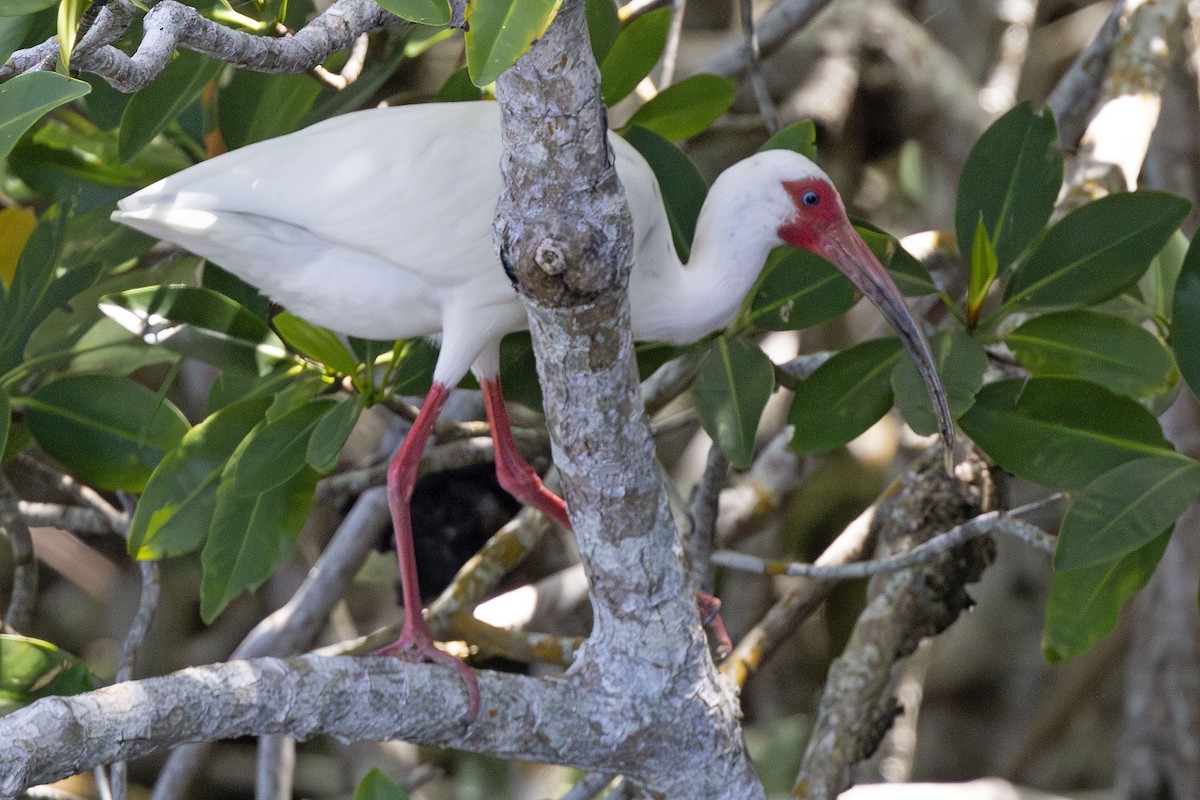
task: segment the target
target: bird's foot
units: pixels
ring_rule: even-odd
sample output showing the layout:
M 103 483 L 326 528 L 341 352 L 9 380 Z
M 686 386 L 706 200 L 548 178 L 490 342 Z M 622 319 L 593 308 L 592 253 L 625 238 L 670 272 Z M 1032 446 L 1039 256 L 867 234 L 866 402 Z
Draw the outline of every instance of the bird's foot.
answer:
M 732 642 L 720 614 L 721 601 L 713 595 L 697 591 L 696 596 L 696 602 L 700 613 L 702 624 L 712 635 L 715 655 L 717 661 L 722 661 L 732 652 L 733 648 Z
M 393 656 L 411 663 L 420 663 L 424 662 L 445 664 L 453 668 L 463 680 L 467 693 L 468 709 L 463 721 L 469 724 L 478 717 L 481 704 L 481 696 L 476 674 L 470 666 L 460 659 L 442 650 L 437 647 L 427 629 L 410 634 L 413 626 L 407 624 L 398 641 L 373 652 L 377 656 Z

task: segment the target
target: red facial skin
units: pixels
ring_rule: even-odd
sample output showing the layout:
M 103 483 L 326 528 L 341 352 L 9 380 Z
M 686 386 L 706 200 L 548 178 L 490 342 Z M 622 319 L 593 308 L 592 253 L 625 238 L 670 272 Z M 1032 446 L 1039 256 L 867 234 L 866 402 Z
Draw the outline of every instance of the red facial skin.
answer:
M 845 226 L 847 222 L 841 202 L 835 190 L 825 181 L 819 178 L 813 178 L 794 181 L 785 181 L 782 185 L 792 199 L 797 213 L 778 230 L 779 237 L 791 245 L 824 255 L 822 244 L 827 231 Z M 816 192 L 817 203 L 810 206 L 803 201 L 808 192 Z

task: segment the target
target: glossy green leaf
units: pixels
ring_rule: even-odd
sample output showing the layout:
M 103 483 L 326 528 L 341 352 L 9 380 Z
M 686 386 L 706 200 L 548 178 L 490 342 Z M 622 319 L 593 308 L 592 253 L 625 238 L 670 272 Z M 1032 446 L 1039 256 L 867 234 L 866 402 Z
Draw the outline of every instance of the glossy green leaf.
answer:
M 65 651 L 46 641 L 12 634 L 0 634 L 0 716 L 10 713 L 43 697 L 72 695 L 98 688 L 99 682 L 88 670 L 86 665 Z
M 644 128 L 655 132 L 669 140 L 687 139 L 697 135 L 705 130 L 728 111 L 733 102 L 737 87 L 735 83 L 727 78 L 709 74 L 696 74 L 670 86 L 648 101 L 633 114 L 627 124 Z
M 815 124 L 810 120 L 802 120 L 784 127 L 773 135 L 759 148 L 759 152 L 774 149 L 781 149 L 793 151 L 815 161 L 817 157 Z
M 828 450 L 845 444 L 863 432 L 882 417 L 892 405 L 891 373 L 905 352 L 898 339 L 888 338 L 863 342 L 834 355 L 797 386 L 788 421 L 796 428 L 792 446 L 800 452 L 808 452 Z
M 216 507 L 206 543 L 202 551 L 201 618 L 210 624 L 231 600 L 246 591 L 252 591 L 262 584 L 282 559 L 290 553 L 311 506 L 318 477 L 317 473 L 302 463 L 301 468 L 284 482 L 258 494 L 249 495 L 240 493 L 234 482 L 223 474 L 217 489 Z M 229 464 L 236 462 L 243 451 L 240 447 Z
M 1195 236 L 1187 252 L 1174 291 L 1170 341 L 1180 370 L 1195 397 L 1200 398 L 1200 322 L 1200 236 Z
M 27 40 L 29 32 L 33 26 L 34 19 L 28 16 L 20 17 L 6 17 L 0 16 L 0 63 L 7 62 L 10 56 Z
M 269 414 L 266 423 L 258 427 L 246 438 L 245 443 L 231 458 L 222 476 L 222 482 L 230 485 L 232 491 L 242 496 L 263 493 L 289 480 L 299 472 L 308 468 L 307 453 L 313 431 L 322 418 L 333 409 L 334 401 L 324 399 L 306 402 L 273 418 Z
M 346 397 L 338 400 L 315 425 L 308 443 L 306 453 L 306 462 L 316 471 L 323 474 L 328 472 L 335 467 L 346 441 L 355 427 L 362 410 L 362 405 L 358 398 Z
M 314 104 L 321 91 L 320 84 L 307 75 L 274 75 L 238 69 L 230 82 L 218 95 L 218 113 L 220 130 L 226 145 L 231 149 L 277 137 L 295 131 Z
M 1083 654 L 1115 628 L 1121 611 L 1128 599 L 1148 583 L 1170 540 L 1171 532 L 1170 528 L 1134 551 L 1106 562 L 1079 569 L 1054 571 L 1047 600 L 1042 645 L 1047 661 L 1059 663 Z
M 128 548 L 131 555 L 139 559 L 160 559 L 195 551 L 204 541 L 215 513 L 218 481 L 230 457 L 254 427 L 260 423 L 271 401 L 271 397 L 256 397 L 232 404 L 211 415 L 186 433 L 178 446 L 158 464 L 145 487 L 132 519 Z
M 1037 377 L 1078 378 L 1100 384 L 1117 393 L 1137 398 L 1158 395 L 1170 389 L 1176 379 L 1175 368 L 1170 354 L 1158 337 L 1139 326 L 1118 317 L 1085 310 L 1071 310 L 1033 318 L 1006 336 L 1005 341 L 1015 353 L 1019 362 Z
M 468 0 L 465 13 L 468 26 L 464 36 L 468 69 L 474 83 L 481 87 L 491 84 L 541 37 L 558 11 L 561 0 Z
M 1165 247 L 1156 255 L 1147 271 L 1138 282 L 1138 289 L 1145 304 L 1152 313 L 1169 322 L 1172 318 L 1174 293 L 1189 246 L 1188 238 L 1179 230 L 1173 233 Z
M 378 0 L 380 6 L 399 17 L 416 23 L 438 27 L 449 24 L 451 17 L 451 10 L 447 0 Z
M 1112 560 L 1139 548 L 1154 539 L 1173 523 L 1200 492 L 1200 463 L 1179 455 L 1138 458 L 1119 465 L 1088 484 L 1080 493 L 1067 511 L 1061 527 L 1055 557 L 1055 567 L 1060 570 L 1081 569 Z
M 806 250 L 798 249 L 781 249 L 772 253 L 750 306 L 746 322 L 767 330 L 800 330 L 837 316 L 849 310 L 857 300 L 855 289 L 848 279 L 826 260 Z
M 189 427 L 182 413 L 166 399 L 127 378 L 103 375 L 77 375 L 65 377 L 39 387 L 24 402 L 26 419 L 37 442 L 46 452 L 65 466 L 72 475 L 96 488 L 140 492 L 161 459 L 177 446 Z
M 1109 195 L 1074 210 L 1050 228 L 1012 275 L 1005 292 L 1005 305 L 1010 308 L 1056 308 L 1085 306 L 1112 296 L 1137 280 L 1175 232 L 1191 207 L 1187 200 L 1167 193 L 1139 191 Z
M 121 162 L 127 164 L 190 105 L 197 100 L 206 85 L 219 74 L 224 65 L 221 61 L 190 51 L 180 51 L 153 82 L 132 95 L 122 115 L 118 137 L 118 150 Z
M 677 252 L 682 260 L 688 259 L 698 217 L 707 193 L 707 185 L 689 158 L 670 141 L 651 131 L 636 127 L 627 127 L 623 132 L 623 137 L 644 157 L 654 173 L 659 184 Z
M 1124 462 L 1145 456 L 1174 454 L 1154 416 L 1136 401 L 1113 393 L 1098 385 L 1084 381 L 1050 378 L 1036 378 L 1026 381 L 1014 379 L 987 385 L 977 396 L 975 405 L 958 420 L 963 429 L 999 466 L 1019 476 L 1050 487 L 1078 491 L 1109 470 Z
M 938 290 L 925 266 L 902 246 L 896 238 L 868 221 L 855 218 L 852 221 L 858 234 L 888 271 L 901 293 L 907 297 L 923 296 L 936 293 Z
M 393 780 L 377 768 L 372 768 L 360 781 L 353 796 L 353 800 L 408 800 L 409 795 Z
M 595 59 L 598 65 L 602 62 L 620 33 L 621 25 L 616 3 L 612 0 L 586 0 L 585 7 L 589 37 Z
M 722 336 L 717 339 L 709 349 L 694 392 L 694 402 L 702 425 L 735 467 L 741 469 L 748 467 L 753 457 L 755 437 L 762 412 L 775 386 L 773 368 L 769 359 L 756 345 L 739 337 Z
M 344 375 L 355 375 L 359 368 L 359 363 L 334 332 L 306 321 L 285 310 L 272 318 L 272 324 L 287 343 L 301 353 Z
M 295 363 L 281 342 L 259 318 L 219 293 L 204 288 L 176 285 L 137 288 L 101 298 L 100 308 L 103 313 L 148 344 L 164 347 L 174 352 L 193 357 L 223 368 L 232 368 L 263 375 L 281 366 Z
M 997 275 L 998 269 L 998 261 L 981 214 L 977 224 L 971 254 L 967 305 L 968 323 L 970 327 L 974 328 L 984 301 Z
M 0 17 L 12 17 L 21 16 L 34 13 L 51 7 L 57 4 L 60 0 L 5 0 L 0 6 Z
M 673 11 L 669 8 L 661 8 L 643 14 L 625 25 L 601 64 L 601 94 L 606 105 L 612 106 L 632 93 L 643 79 L 648 76 L 658 62 L 666 43 Z
M 982 386 L 988 357 L 982 347 L 962 326 L 954 325 L 930 338 L 929 344 L 953 417 L 957 419 L 974 404 L 976 396 Z M 910 427 L 918 434 L 931 435 L 939 432 L 937 420 L 927 388 L 912 358 L 903 358 L 897 365 L 891 377 L 896 406 L 904 416 Z
M 1041 232 L 1049 218 L 1062 183 L 1063 157 L 1056 144 L 1057 132 L 1052 115 L 1045 109 L 1036 111 L 1027 103 L 1015 107 L 995 122 L 974 145 L 961 173 L 956 206 L 956 231 L 961 248 L 975 240 L 975 229 L 981 217 L 1001 267 L 1007 268 Z

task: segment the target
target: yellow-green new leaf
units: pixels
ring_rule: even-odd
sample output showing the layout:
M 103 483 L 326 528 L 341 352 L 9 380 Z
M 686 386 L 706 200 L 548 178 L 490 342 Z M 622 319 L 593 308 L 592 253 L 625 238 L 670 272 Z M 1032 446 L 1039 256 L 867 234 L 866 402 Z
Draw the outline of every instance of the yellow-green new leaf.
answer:
M 468 0 L 465 13 L 468 26 L 464 35 L 468 70 L 475 85 L 481 87 L 491 84 L 541 37 L 558 11 L 561 0 Z

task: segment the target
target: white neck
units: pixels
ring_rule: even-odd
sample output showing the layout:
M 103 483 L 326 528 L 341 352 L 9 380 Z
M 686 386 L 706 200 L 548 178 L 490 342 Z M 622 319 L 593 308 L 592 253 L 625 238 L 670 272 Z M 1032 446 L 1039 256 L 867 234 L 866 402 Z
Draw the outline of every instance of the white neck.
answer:
M 741 181 L 728 178 L 729 170 L 715 182 L 700 213 L 689 262 L 684 266 L 674 249 L 664 214 L 662 230 L 651 230 L 639 248 L 631 295 L 635 338 L 680 344 L 693 342 L 729 324 L 758 277 L 771 249 L 781 243 L 777 231 L 792 207 L 785 198 L 750 192 Z

